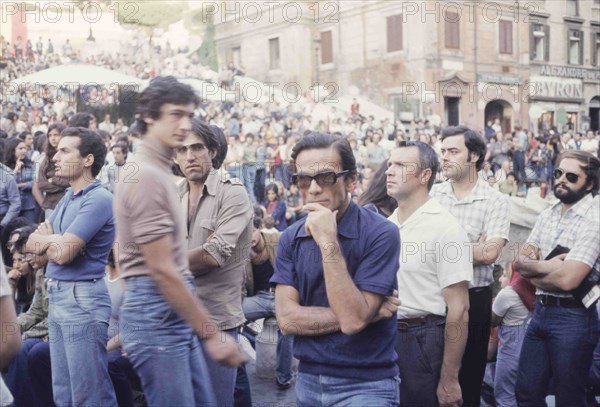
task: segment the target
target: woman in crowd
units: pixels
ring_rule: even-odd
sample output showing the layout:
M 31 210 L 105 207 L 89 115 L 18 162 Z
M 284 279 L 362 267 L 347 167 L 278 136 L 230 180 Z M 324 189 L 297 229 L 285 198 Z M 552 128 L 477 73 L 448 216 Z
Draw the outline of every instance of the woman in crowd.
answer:
M 31 223 L 35 223 L 36 219 L 35 212 L 35 200 L 32 194 L 32 187 L 35 174 L 35 168 L 33 164 L 27 156 L 27 148 L 24 142 L 19 138 L 14 138 L 7 141 L 5 149 L 5 158 L 4 163 L 13 171 L 21 196 L 21 208 L 20 215 L 28 219 Z
M 271 216 L 275 223 L 275 228 L 280 231 L 284 231 L 287 227 L 286 214 L 286 207 L 285 200 L 280 199 L 279 193 L 279 189 L 276 184 L 272 183 L 266 187 L 266 191 L 267 199 L 265 203 L 265 206 L 267 210 L 267 214 Z
M 27 130 L 25 130 L 19 134 L 19 137 L 25 144 L 27 156 L 30 160 L 33 152 L 33 144 L 34 140 L 33 136 L 31 132 Z
M 397 203 L 395 199 L 391 197 L 387 194 L 387 177 L 385 174 L 387 167 L 388 160 L 383 161 L 378 169 L 372 177 L 366 189 L 360 196 L 358 200 L 358 204 L 366 207 L 386 217 L 389 217 L 397 207 Z
M 42 117 L 41 115 L 37 115 L 35 116 L 34 117 L 34 123 L 31 129 L 31 130 L 34 134 L 38 131 L 42 131 L 43 133 L 47 133 L 48 129 L 48 126 L 42 122 Z
M 48 142 L 46 148 L 46 155 L 40 166 L 33 188 L 33 192 L 35 199 L 45 213 L 47 220 L 58 202 L 63 196 L 67 187 L 69 186 L 68 182 L 64 179 L 55 177 L 55 169 L 52 160 L 57 151 L 57 147 L 60 140 L 61 132 L 67 127 L 63 124 L 59 122 L 50 125 L 48 133 Z

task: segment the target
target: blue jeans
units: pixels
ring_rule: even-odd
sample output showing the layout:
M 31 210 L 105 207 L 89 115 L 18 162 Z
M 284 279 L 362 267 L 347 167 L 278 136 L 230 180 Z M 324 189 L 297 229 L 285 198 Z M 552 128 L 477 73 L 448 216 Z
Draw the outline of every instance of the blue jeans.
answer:
M 29 378 L 32 388 L 36 390 L 32 393 L 35 399 L 33 406 L 48 407 L 54 407 L 54 402 L 52 384 L 52 380 L 50 354 L 50 344 L 46 341 L 36 346 L 29 352 L 28 361 Z
M 38 390 L 31 385 L 28 366 L 29 362 L 29 356 L 34 353 L 36 348 L 43 346 L 45 342 L 40 338 L 28 338 L 22 342 L 20 350 L 11 361 L 8 367 L 7 372 L 3 377 L 6 385 L 14 397 L 14 402 L 16 406 L 36 406 L 34 395 Z
M 286 189 L 289 189 L 290 182 L 291 172 L 287 164 L 278 164 L 280 165 L 275 165 L 274 174 L 274 178 L 281 181 Z
M 534 314 L 525 335 L 522 347 L 517 377 L 516 394 L 519 407 L 546 406 L 545 400 L 551 379 L 553 380 L 557 406 L 586 407 L 586 392 L 593 352 L 598 340 L 598 324 L 596 308 L 566 308 L 558 306 L 546 306 L 536 303 Z
M 223 407 L 232 407 L 234 400 L 234 394 L 237 372 L 237 368 L 232 368 L 223 366 L 213 360 L 207 352 L 202 348 L 208 371 L 211 380 L 216 401 L 216 406 Z M 231 335 L 237 342 L 239 328 L 235 328 L 223 331 L 222 335 Z
M 242 306 L 246 320 L 253 321 L 263 318 L 275 317 L 275 298 L 274 293 L 264 291 L 260 291 L 255 296 L 243 298 Z M 284 336 L 278 328 L 277 355 L 276 378 L 279 383 L 288 383 L 292 378 L 291 370 L 293 355 L 293 336 Z
M 513 154 L 513 172 L 517 175 L 517 179 L 520 183 L 526 180 L 525 165 L 525 152 L 520 150 L 515 150 Z
M 127 354 L 141 381 L 143 390 L 149 407 L 180 406 L 210 406 L 216 404 L 209 375 L 198 337 L 190 325 L 177 314 L 165 300 L 153 280 L 148 276 L 126 278 L 126 290 L 119 321 L 122 347 Z M 190 277 L 187 282 L 190 291 L 195 292 Z
M 398 363 L 401 378 L 400 389 L 402 396 L 401 405 L 410 407 L 414 405 L 425 406 L 436 406 L 438 402 L 437 397 L 437 388 L 440 378 L 440 372 L 443 359 L 445 331 L 445 318 L 440 318 L 439 321 L 433 321 L 421 326 L 413 326 L 406 329 L 398 329 L 396 340 L 396 351 L 398 355 Z
M 389 407 L 398 406 L 400 399 L 399 376 L 376 381 L 365 381 L 365 380 L 299 373 L 295 387 L 297 407 L 353 407 L 357 406 L 372 407 Z
M 254 184 L 254 195 L 259 202 L 266 200 L 265 190 L 266 184 L 265 186 L 266 178 L 266 170 L 263 166 L 263 168 L 257 168 L 256 174 L 256 178 Z
M 257 175 L 257 168 L 256 163 L 244 163 L 242 166 L 242 180 L 249 197 L 251 200 L 252 204 L 258 203 L 254 193 L 254 185 L 256 181 Z
M 234 407 L 252 407 L 252 401 L 251 396 L 250 385 L 247 374 L 245 364 L 243 364 L 237 368 L 237 373 L 235 386 L 234 399 Z
M 500 348 L 498 349 L 496 367 L 494 382 L 494 395 L 496 399 L 496 403 L 498 407 L 511 407 L 516 406 L 515 387 L 517 378 L 519 359 L 523 341 L 527 327 L 526 323 L 521 325 L 511 326 L 501 325 L 498 330 L 499 340 L 501 344 Z
M 136 377 L 135 372 L 129 359 L 122 355 L 122 350 L 118 349 L 108 353 L 108 369 L 112 382 L 119 407 L 134 407 L 133 395 L 131 385 L 131 381 L 137 378 Z
M 53 390 L 55 403 L 59 406 L 100 406 L 105 407 L 117 405 L 112 384 L 107 369 L 107 356 L 108 324 L 111 313 L 111 301 L 104 280 L 73 282 L 48 279 L 49 317 L 48 316 Z

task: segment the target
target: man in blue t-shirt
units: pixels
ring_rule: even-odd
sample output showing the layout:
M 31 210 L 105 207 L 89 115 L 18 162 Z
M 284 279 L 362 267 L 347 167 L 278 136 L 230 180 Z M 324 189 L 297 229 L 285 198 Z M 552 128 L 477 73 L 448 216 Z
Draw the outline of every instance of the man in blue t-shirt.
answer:
M 295 170 L 292 180 L 298 187 L 304 199 L 308 216 L 288 228 L 280 238 L 274 275 L 270 281 L 276 285 L 276 315 L 282 332 L 286 335 L 294 335 L 294 355 L 300 361 L 296 389 L 297 405 L 302 406 L 329 405 L 363 405 L 394 406 L 399 403 L 399 383 L 394 344 L 396 333 L 396 319 L 391 317 L 397 310 L 396 302 L 385 297 L 392 295 L 397 287 L 396 275 L 399 265 L 400 240 L 397 227 L 379 215 L 358 206 L 349 198 L 357 179 L 355 159 L 348 141 L 328 134 L 313 133 L 300 140 L 293 149 L 292 158 Z
M 114 242 L 115 230 L 112 206 L 112 195 L 95 179 L 103 166 L 107 150 L 100 136 L 91 130 L 79 127 L 73 127 L 63 130 L 55 157 L 49 157 L 54 163 L 57 176 L 67 179 L 70 185 L 49 220 L 39 226 L 27 242 L 26 251 L 38 254 L 47 254 L 49 261 L 46 271 L 48 297 L 50 303 L 48 321 L 54 403 L 59 406 L 86 406 L 91 405 L 116 406 L 117 402 L 107 368 L 108 323 L 111 315 L 111 301 L 103 278 L 108 256 Z

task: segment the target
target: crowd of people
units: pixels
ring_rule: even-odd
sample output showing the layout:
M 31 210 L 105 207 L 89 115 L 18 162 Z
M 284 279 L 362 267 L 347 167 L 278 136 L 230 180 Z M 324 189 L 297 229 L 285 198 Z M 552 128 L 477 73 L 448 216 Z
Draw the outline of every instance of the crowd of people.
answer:
M 187 405 L 249 406 L 252 392 L 244 368 L 244 357 L 236 344 L 240 335 L 252 336 L 246 322 L 275 316 L 279 329 L 275 386 L 283 390 L 295 385 L 297 405 L 404 405 L 479 406 L 487 361 L 497 359 L 493 388 L 497 406 L 536 406 L 553 393 L 558 405 L 586 406 L 600 386 L 600 355 L 597 305 L 584 306 L 578 288 L 587 282 L 596 287 L 600 280 L 599 134 L 550 131 L 539 136 L 519 127 L 506 134 L 497 123 L 488 123 L 482 134 L 463 126 L 449 127 L 419 119 L 408 132 L 401 124 L 362 115 L 356 102 L 347 114 L 331 107 L 325 117 L 313 115 L 318 102 L 306 97 L 296 104 L 201 101 L 191 88 L 168 76 L 153 80 L 138 98 L 135 122 L 91 115 L 52 97 L 37 99 L 26 92 L 2 100 L 0 204 L 2 259 L 8 273 L 0 272 L 0 296 L 3 336 L 11 336 L 0 360 L 7 389 L 0 389 L 1 405 L 136 405 L 142 396 L 148 406 Z M 510 196 L 524 195 L 531 185 L 539 185 L 542 196 L 558 198 L 540 216 L 525 245 L 503 268 L 503 288 L 493 302 L 494 267 L 509 239 Z M 500 347 L 491 358 L 488 353 L 492 326 L 499 326 Z M 25 55 L 18 67 L 40 62 Z M 292 371 L 292 355 L 300 361 L 297 374 Z

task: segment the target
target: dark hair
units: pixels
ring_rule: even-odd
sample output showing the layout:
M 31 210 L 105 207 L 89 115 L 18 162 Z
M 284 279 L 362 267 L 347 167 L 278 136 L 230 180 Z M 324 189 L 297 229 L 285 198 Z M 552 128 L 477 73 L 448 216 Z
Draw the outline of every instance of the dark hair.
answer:
M 33 134 L 29 131 L 24 131 L 22 132 L 18 135 L 18 139 L 19 138 L 23 141 L 25 141 L 27 135 Z
M 86 112 L 79 112 L 71 116 L 68 122 L 68 127 L 76 127 L 89 128 L 91 121 L 96 118 L 90 113 Z
M 95 130 L 105 143 L 106 143 L 107 140 L 110 140 L 111 136 L 109 132 L 104 130 Z
M 266 209 L 263 205 L 259 204 L 254 204 L 253 207 L 254 217 L 257 217 L 264 218 L 264 217 L 266 213 Z
M 262 229 L 263 225 L 263 218 L 258 216 L 254 216 L 253 219 L 253 227 L 257 229 Z
M 397 208 L 397 204 L 396 200 L 388 195 L 386 185 L 387 177 L 385 174 L 387 167 L 388 160 L 386 159 L 381 164 L 377 170 L 373 175 L 367 188 L 360 196 L 358 200 L 359 205 L 364 206 L 370 204 L 374 205 L 380 212 L 390 214 Z
M 593 196 L 598 195 L 600 184 L 600 159 L 588 152 L 577 150 L 569 150 L 560 154 L 557 159 L 556 166 L 557 168 L 561 161 L 566 158 L 574 159 L 578 161 L 582 164 L 582 168 L 586 174 L 587 178 L 585 186 L 592 185 L 591 191 Z
M 506 178 L 510 177 L 508 176 L 514 176 L 512 177 L 516 179 L 516 175 L 515 172 L 511 171 L 507 173 Z
M 222 129 L 221 129 L 215 125 L 211 125 L 211 129 L 212 129 L 217 141 L 219 145 L 219 148 L 213 160 L 213 167 L 216 169 L 220 168 L 224 161 L 228 150 L 227 139 Z
M 4 157 L 4 161 L 5 165 L 14 170 L 16 163 L 16 159 L 15 150 L 19 144 L 24 143 L 24 141 L 18 137 L 14 137 L 7 140 L 5 146 Z M 25 166 L 32 165 L 30 160 L 26 155 L 23 161 Z
M 273 191 L 275 193 L 276 197 L 276 201 L 278 201 L 280 197 L 279 196 L 279 190 L 278 186 L 274 183 L 271 183 L 267 185 L 265 189 L 265 201 L 268 202 L 268 193 L 269 191 Z
M 45 150 L 47 141 L 47 137 L 43 132 L 36 137 L 34 137 L 34 145 L 33 143 L 34 150 L 40 152 L 38 153 L 43 153 Z
M 439 160 L 437 154 L 433 148 L 429 145 L 425 143 L 418 141 L 412 141 L 404 142 L 404 141 L 399 143 L 399 148 L 413 147 L 417 147 L 419 154 L 419 161 L 418 166 L 419 172 L 427 169 L 431 170 L 432 174 L 428 182 L 428 191 L 430 191 L 435 182 L 436 177 L 440 167 Z
M 0 139 L 6 139 L 8 138 L 8 134 L 4 130 L 0 130 Z
M 293 148 L 291 156 L 294 169 L 297 157 L 303 150 L 317 149 L 334 148 L 340 156 L 342 165 L 342 170 L 347 171 L 351 174 L 355 174 L 357 170 L 355 158 L 348 140 L 342 137 L 337 137 L 330 134 L 312 132 L 300 140 Z
M 91 168 L 92 176 L 95 177 L 99 174 L 104 165 L 107 152 L 106 146 L 99 134 L 89 129 L 78 127 L 68 127 L 61 134 L 62 137 L 78 137 L 80 141 L 79 146 L 77 147 L 81 157 L 85 157 L 90 154 L 95 158 Z
M 475 153 L 479 155 L 479 157 L 476 163 L 476 169 L 478 172 L 482 168 L 486 153 L 487 148 L 483 139 L 479 133 L 464 126 L 455 126 L 453 127 L 448 127 L 442 130 L 441 135 L 441 141 L 445 140 L 448 137 L 463 135 L 464 137 L 464 143 L 468 150 L 470 160 L 470 154 Z
M 200 100 L 191 86 L 180 82 L 172 76 L 160 76 L 153 79 L 147 88 L 143 90 L 138 99 L 136 111 L 138 117 L 136 121 L 138 129 L 142 135 L 147 132 L 147 125 L 143 118 L 160 119 L 161 107 L 166 104 L 181 105 L 193 104 L 198 107 Z
M 46 156 L 48 161 L 51 162 L 53 158 L 57 151 L 56 148 L 51 145 L 48 140 L 46 147 Z M 63 123 L 59 122 L 54 122 L 56 123 L 51 124 L 48 129 L 48 134 L 54 130 L 57 130 L 61 135 L 63 131 L 64 131 L 66 127 Z
M 191 126 L 192 126 L 191 131 L 196 135 L 202 138 L 208 150 L 215 152 L 215 158 L 213 158 L 212 163 L 213 168 L 218 169 L 215 165 L 216 157 L 218 154 L 220 146 L 212 127 L 208 125 L 199 118 L 193 118 Z
M 31 225 L 28 219 L 24 217 L 17 217 L 9 222 L 1 232 L 0 237 L 2 256 L 6 265 L 12 267 L 13 264 L 9 249 L 8 250 L 7 243 L 9 242 L 10 236 L 15 229 L 25 226 Z
M 123 155 L 124 154 L 126 158 L 127 157 L 128 151 L 128 147 L 126 144 L 118 142 L 111 147 L 111 151 L 116 148 L 120 149 Z
M 23 249 L 27 242 L 31 234 L 35 232 L 37 225 L 33 224 L 28 225 L 24 226 L 15 229 L 10 233 L 9 240 L 14 234 L 19 233 L 19 238 L 15 241 L 14 245 L 14 249 L 22 254 Z

